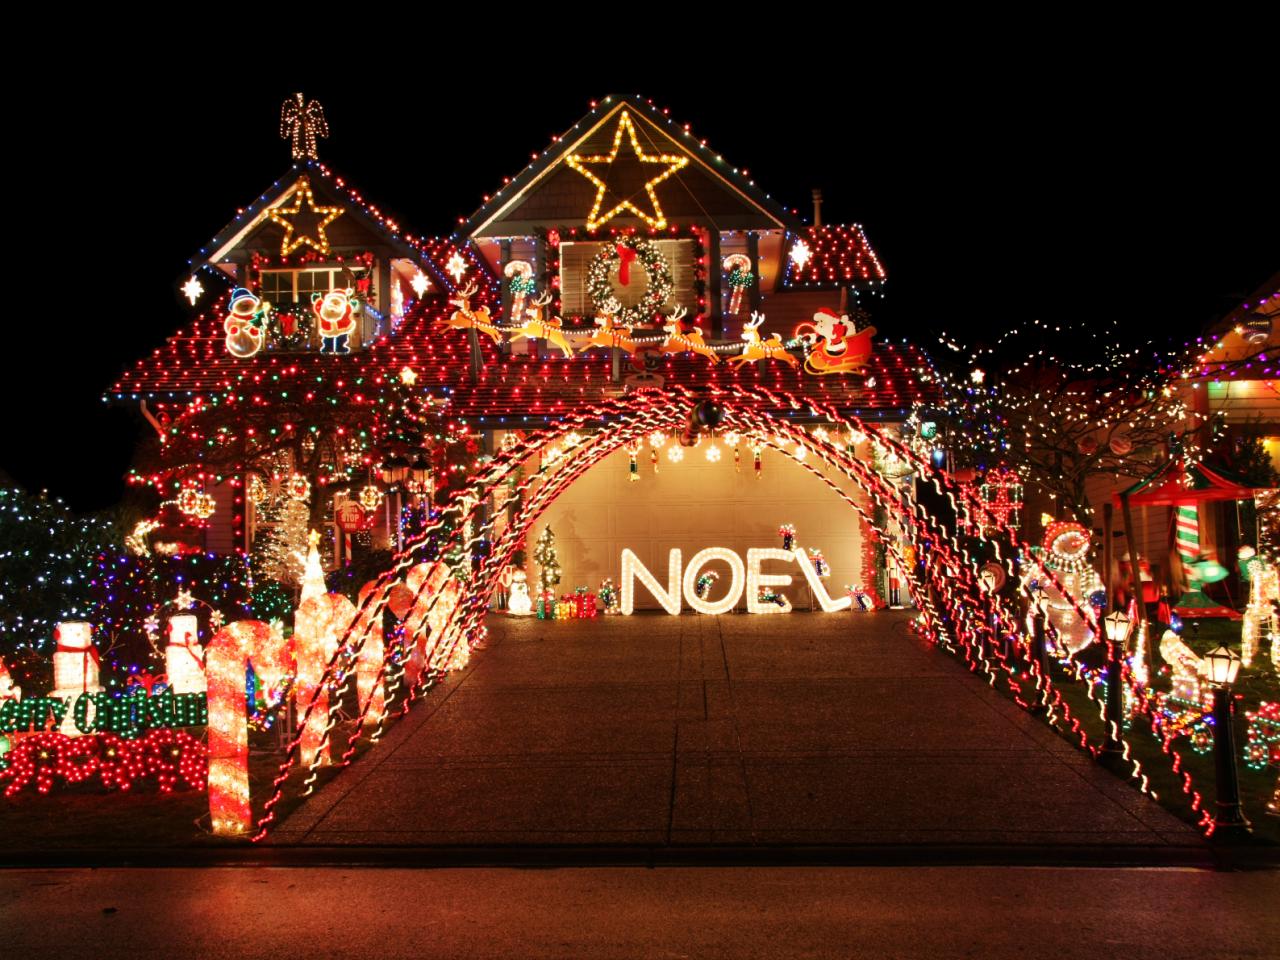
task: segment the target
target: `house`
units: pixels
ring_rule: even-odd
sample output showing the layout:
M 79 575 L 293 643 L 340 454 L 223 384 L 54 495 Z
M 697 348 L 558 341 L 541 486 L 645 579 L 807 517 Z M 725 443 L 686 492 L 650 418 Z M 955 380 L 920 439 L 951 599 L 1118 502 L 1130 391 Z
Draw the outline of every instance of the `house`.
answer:
M 765 385 L 780 395 L 812 397 L 877 423 L 905 421 L 914 404 L 935 402 L 939 396 L 930 359 L 913 345 L 875 333 L 858 303 L 880 292 L 887 275 L 861 226 L 822 224 L 820 199 L 808 224 L 655 105 L 634 96 L 610 96 L 597 103 L 445 238 L 416 235 L 318 160 L 307 107 L 287 111 L 296 154 L 291 168 L 197 252 L 184 287 L 195 315 L 162 346 L 127 371 L 108 393 L 111 400 L 136 405 L 161 436 L 180 439 L 183 417 L 229 392 L 262 414 L 274 404 L 314 395 L 355 412 L 356 423 L 287 451 L 267 473 L 290 483 L 302 454 L 325 459 L 324 471 L 302 491 L 330 530 L 333 562 L 343 557 L 345 510 L 361 483 L 374 490 L 369 496 L 375 539 L 395 543 L 403 491 L 378 480 L 386 453 L 347 444 L 372 393 L 409 369 L 417 392 L 448 401 L 448 416 L 471 432 L 479 455 L 496 451 L 507 433 L 536 427 L 641 383 L 695 387 Z M 808 489 L 804 470 L 784 456 L 757 486 L 700 476 L 696 497 L 666 469 L 628 491 L 626 517 L 672 516 L 670 533 L 696 537 L 731 528 L 735 537 L 756 538 L 793 504 L 814 530 L 826 528 L 822 491 Z M 264 481 L 210 470 L 140 477 L 190 507 L 202 496 L 203 547 L 224 551 L 254 548 Z M 574 524 L 578 536 L 561 534 L 569 575 L 606 576 L 625 523 L 614 514 L 596 524 L 570 490 L 549 521 Z M 844 530 L 837 573 L 861 578 L 862 533 Z M 592 497 L 614 497 L 610 484 L 585 485 Z M 662 536 L 650 523 L 641 533 L 659 550 Z M 221 440 L 214 438 L 192 454 L 198 459 Z

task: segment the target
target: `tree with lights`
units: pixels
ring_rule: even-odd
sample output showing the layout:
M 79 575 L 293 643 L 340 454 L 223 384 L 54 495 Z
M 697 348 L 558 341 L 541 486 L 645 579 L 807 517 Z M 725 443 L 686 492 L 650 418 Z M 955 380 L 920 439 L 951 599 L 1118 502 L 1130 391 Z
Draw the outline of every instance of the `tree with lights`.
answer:
M 1135 478 L 1147 475 L 1174 447 L 1193 459 L 1199 457 L 1201 433 L 1209 426 L 1190 408 L 1180 377 L 1184 359 L 1173 351 L 1159 352 L 1149 343 L 1137 348 L 1120 348 L 1117 328 L 1094 324 L 1063 327 L 1036 322 L 1005 334 L 991 344 L 967 346 L 944 334 L 941 340 L 955 357 L 951 371 L 942 373 L 954 432 L 966 440 L 954 448 L 959 466 L 991 467 L 1004 462 L 1057 501 L 1060 511 L 1089 524 L 1087 485 L 1091 477 Z

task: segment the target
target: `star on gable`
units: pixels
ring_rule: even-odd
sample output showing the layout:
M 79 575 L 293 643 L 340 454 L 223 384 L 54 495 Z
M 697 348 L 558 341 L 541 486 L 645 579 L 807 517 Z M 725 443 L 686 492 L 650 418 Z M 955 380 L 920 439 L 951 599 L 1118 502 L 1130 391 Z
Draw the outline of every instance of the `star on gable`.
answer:
M 585 156 L 573 154 L 565 158 L 565 163 L 597 187 L 597 192 L 592 208 L 586 220 L 586 229 L 594 231 L 622 212 L 629 211 L 644 221 L 653 229 L 662 229 L 668 224 L 655 190 L 657 185 L 689 164 L 688 156 L 667 154 L 655 155 L 645 154 L 640 146 L 635 128 L 628 111 L 624 110 L 620 113 L 611 151 L 608 155 Z M 622 144 L 624 133 L 627 134 L 631 149 L 637 162 L 652 165 L 656 173 L 643 184 L 652 206 L 652 213 L 642 210 L 628 199 L 623 199 L 606 211 L 602 212 L 608 190 L 606 181 L 589 169 L 589 165 L 603 166 L 605 175 L 618 157 Z
M 317 205 L 307 177 L 303 177 L 298 180 L 294 190 L 292 207 L 277 206 L 266 210 L 266 217 L 284 229 L 281 247 L 281 256 L 287 256 L 303 245 L 309 246 L 319 254 L 327 254 L 330 248 L 325 229 L 344 212 L 342 207 Z M 300 220 L 313 219 L 314 237 L 310 229 L 302 229 L 296 237 Z

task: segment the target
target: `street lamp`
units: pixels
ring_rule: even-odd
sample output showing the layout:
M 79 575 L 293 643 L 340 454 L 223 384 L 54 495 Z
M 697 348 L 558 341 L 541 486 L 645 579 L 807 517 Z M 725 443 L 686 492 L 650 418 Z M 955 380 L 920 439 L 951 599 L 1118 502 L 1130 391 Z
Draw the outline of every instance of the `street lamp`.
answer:
M 1213 689 L 1214 754 L 1217 791 L 1217 814 L 1214 821 L 1215 833 L 1229 838 L 1249 833 L 1252 827 L 1241 809 L 1233 725 L 1234 699 L 1231 690 L 1241 666 L 1241 658 L 1226 646 L 1220 646 L 1203 657 L 1201 664 L 1201 674 Z
M 381 467 L 380 478 L 391 487 L 402 484 L 408 479 L 410 468 L 409 461 L 404 457 L 397 454 L 385 459 Z
M 1132 630 L 1132 623 L 1129 617 L 1118 609 L 1104 618 L 1104 627 L 1107 639 L 1113 644 L 1121 645 L 1122 650 Z
M 1108 730 L 1103 752 L 1104 759 L 1112 763 L 1119 763 L 1124 753 L 1122 734 L 1124 718 L 1122 678 L 1127 642 L 1132 626 L 1130 618 L 1119 609 L 1103 618 L 1103 625 L 1110 648 L 1110 656 L 1107 668 L 1105 713 Z

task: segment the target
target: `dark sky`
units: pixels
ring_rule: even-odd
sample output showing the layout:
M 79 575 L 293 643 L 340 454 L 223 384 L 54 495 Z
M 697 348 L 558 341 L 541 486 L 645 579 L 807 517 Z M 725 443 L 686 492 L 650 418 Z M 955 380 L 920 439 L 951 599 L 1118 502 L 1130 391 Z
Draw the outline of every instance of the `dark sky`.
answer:
M 1137 62 L 1130 51 L 1074 52 L 1057 59 L 1036 52 L 1016 62 L 967 48 L 963 52 L 885 58 L 881 65 L 829 57 L 833 73 L 824 79 L 807 53 L 755 70 L 745 49 L 721 79 L 696 72 L 592 70 L 589 56 L 558 75 L 546 57 L 509 55 L 521 69 L 481 69 L 470 53 L 413 67 L 393 78 L 356 55 L 339 71 L 303 71 L 281 82 L 194 55 L 136 81 L 117 76 L 105 60 L 88 73 L 84 105 L 40 94 L 10 110 L 29 133 L 17 149 L 25 175 L 10 183 L 9 224 L 28 224 L 9 274 L 34 280 L 18 298 L 3 378 L 9 416 L 0 468 L 28 488 L 46 488 L 84 509 L 116 502 L 139 424 L 135 413 L 106 407 L 99 398 L 125 365 L 159 345 L 189 315 L 177 291 L 190 255 L 290 166 L 288 145 L 277 137 L 279 102 L 296 87 L 324 104 L 332 134 L 319 155 L 375 202 L 420 234 L 443 234 L 606 93 L 630 90 L 652 98 L 776 197 L 807 212 L 811 187 L 823 188 L 828 222 L 861 222 L 890 275 L 884 298 L 870 306 L 883 335 L 911 337 L 932 350 L 936 329 L 998 331 L 1035 317 L 1062 322 L 1121 320 L 1135 335 L 1192 336 L 1279 269 L 1276 80 L 1248 62 Z

